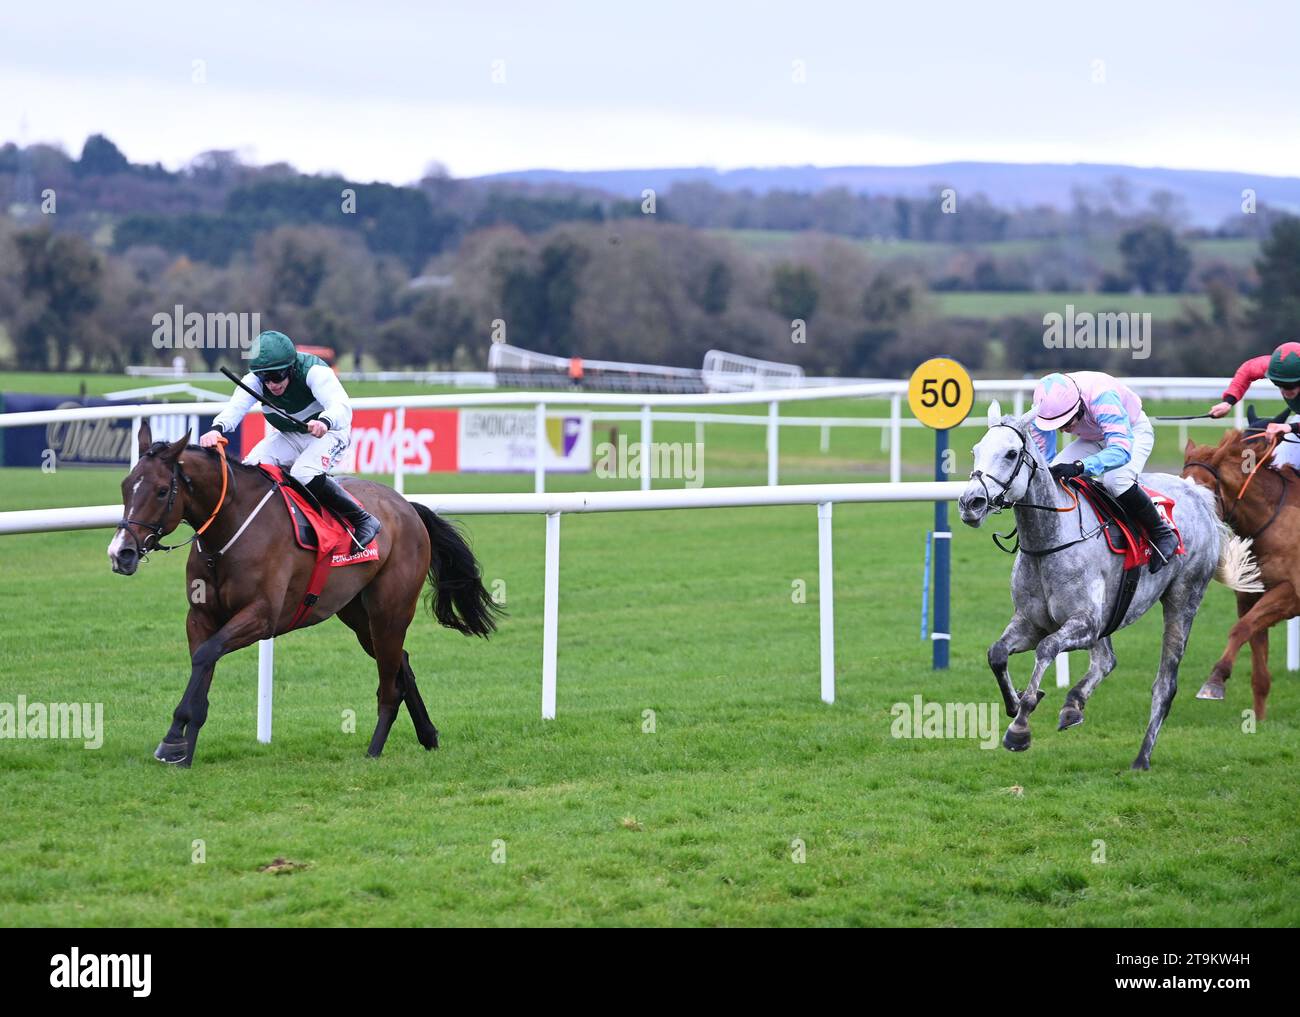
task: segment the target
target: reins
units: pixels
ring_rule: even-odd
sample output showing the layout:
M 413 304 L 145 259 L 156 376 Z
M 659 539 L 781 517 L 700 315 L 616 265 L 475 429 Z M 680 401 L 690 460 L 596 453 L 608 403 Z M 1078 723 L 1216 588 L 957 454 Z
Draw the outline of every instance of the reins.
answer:
M 1241 490 L 1229 507 L 1223 492 L 1223 481 L 1217 467 L 1210 463 L 1199 461 L 1189 461 L 1184 464 L 1184 469 L 1195 467 L 1203 469 L 1213 477 L 1215 482 L 1214 490 L 1224 522 L 1231 524 L 1246 490 L 1255 474 L 1271 455 L 1278 443 L 1275 438 L 1266 452 L 1256 463 Z M 1265 523 L 1247 539 L 1255 540 L 1276 521 L 1286 500 L 1287 491 L 1290 481 L 1281 471 L 1277 471 L 1282 484 L 1279 495 L 1272 512 Z M 1242 439 L 1247 441 L 1265 437 L 1265 432 Z
M 1241 499 L 1260 468 L 1268 459 L 1276 449 L 1278 442 L 1278 436 L 1270 436 L 1269 446 L 1263 455 L 1259 457 L 1237 496 L 1236 503 L 1240 503 Z M 1244 441 L 1251 441 L 1268 436 L 1266 431 L 1259 434 L 1246 437 Z

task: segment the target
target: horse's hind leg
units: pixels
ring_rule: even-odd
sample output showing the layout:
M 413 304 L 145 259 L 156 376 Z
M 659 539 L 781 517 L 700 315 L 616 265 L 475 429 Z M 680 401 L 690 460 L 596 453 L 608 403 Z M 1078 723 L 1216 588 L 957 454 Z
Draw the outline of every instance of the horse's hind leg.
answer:
M 402 701 L 400 682 L 402 675 L 402 647 L 385 634 L 375 634 L 374 639 L 376 652 L 375 656 L 379 677 L 379 683 L 377 691 L 378 709 L 377 723 L 367 754 L 374 758 L 380 757 Z
M 1162 598 L 1164 614 L 1164 632 L 1160 665 L 1152 689 L 1152 703 L 1148 727 L 1138 755 L 1130 767 L 1136 770 L 1147 770 L 1150 766 L 1150 758 L 1159 733 L 1176 694 L 1178 669 L 1189 637 L 1192 623 L 1204 592 L 1203 586 L 1199 597 L 1191 598 L 1185 585 L 1180 588 L 1171 585 Z
M 1267 629 L 1256 633 L 1250 640 L 1252 670 L 1251 681 L 1256 717 L 1261 720 L 1265 718 L 1266 702 L 1271 686 L 1271 675 L 1268 664 L 1269 644 L 1269 634 Z
M 398 679 L 398 689 L 402 700 L 406 703 L 416 729 L 417 738 L 426 749 L 438 748 L 438 733 L 430 718 L 416 686 L 414 675 L 409 663 L 409 656 L 404 649 L 402 655 L 403 663 L 402 672 Z M 355 634 L 360 645 L 372 658 L 376 657 L 369 616 L 360 595 L 336 614 Z
M 1009 674 L 1008 663 L 1011 654 L 1032 649 L 1044 635 L 1043 631 L 1023 616 L 1018 613 L 1013 616 L 1000 638 L 988 650 L 987 657 L 989 665 L 995 676 L 1002 694 L 1007 715 L 1014 718 L 1019 708 L 1019 699 Z
M 1068 692 L 1059 716 L 1058 730 L 1064 730 L 1082 724 L 1084 720 L 1084 708 L 1091 695 L 1099 685 L 1114 669 L 1116 661 L 1111 642 L 1110 637 L 1102 637 L 1090 649 L 1089 668 L 1082 679 Z
M 403 697 L 415 726 L 418 740 L 427 751 L 438 747 L 438 732 L 430 717 L 417 687 L 415 677 L 410 665 L 409 654 L 403 649 L 403 672 L 399 683 L 403 691 Z

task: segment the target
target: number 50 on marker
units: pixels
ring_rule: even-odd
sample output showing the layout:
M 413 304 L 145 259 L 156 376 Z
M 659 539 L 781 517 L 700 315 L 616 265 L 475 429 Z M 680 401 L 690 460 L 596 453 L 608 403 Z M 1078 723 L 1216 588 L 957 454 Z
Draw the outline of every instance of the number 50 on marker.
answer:
M 929 428 L 944 430 L 957 426 L 966 418 L 973 406 L 974 392 L 972 380 L 963 366 L 950 358 L 934 358 L 921 364 L 911 376 L 908 389 L 908 401 L 912 414 Z

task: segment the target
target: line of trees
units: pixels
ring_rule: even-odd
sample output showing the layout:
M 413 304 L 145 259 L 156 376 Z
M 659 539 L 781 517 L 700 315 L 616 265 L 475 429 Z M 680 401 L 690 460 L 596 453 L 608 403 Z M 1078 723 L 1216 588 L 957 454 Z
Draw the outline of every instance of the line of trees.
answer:
M 561 226 L 534 236 L 504 225 L 473 232 L 457 248 L 436 257 L 414 278 L 400 257 L 375 254 L 355 231 L 285 225 L 258 236 L 252 250 L 217 266 L 148 245 L 101 251 L 79 236 L 0 221 L 0 320 L 11 339 L 13 367 L 119 369 L 130 363 L 152 363 L 162 356 L 151 347 L 152 317 L 178 306 L 197 312 L 261 311 L 263 321 L 299 338 L 389 366 L 482 367 L 491 335 L 504 329 L 508 342 L 550 353 L 693 366 L 713 347 L 800 364 L 815 374 L 896 377 L 926 355 L 957 351 L 969 365 L 1020 371 L 1060 362 L 1061 352 L 1044 349 L 1042 320 L 955 321 L 939 316 L 923 278 L 841 239 L 810 235 L 781 257 L 767 256 L 705 231 L 635 220 Z M 1300 218 L 1277 223 L 1258 264 L 1259 291 L 1249 303 L 1229 284 L 1210 283 L 1208 313 L 1188 309 L 1175 321 L 1164 321 L 1148 369 L 1187 374 L 1228 372 L 1243 355 L 1295 337 L 1300 316 Z M 1078 360 L 1098 367 L 1097 354 L 1081 350 Z M 219 362 L 221 351 L 203 351 L 209 366 Z
M 915 236 L 1008 237 L 1032 220 L 968 199 L 959 215 L 944 215 L 936 203 L 825 192 L 816 195 L 728 193 L 700 183 L 673 187 L 650 215 L 639 203 L 591 193 L 472 184 L 433 170 L 414 188 L 299 175 L 286 166 L 248 167 L 230 153 L 207 153 L 180 173 L 131 164 L 107 138 L 92 137 L 76 160 L 48 147 L 0 148 L 0 187 L 24 215 L 0 217 L 0 314 L 14 367 L 106 368 L 154 361 L 152 317 L 178 305 L 199 313 L 253 311 L 292 335 L 389 366 L 482 366 L 489 336 L 504 327 L 509 341 L 546 352 L 695 366 L 713 346 L 799 364 L 821 375 L 897 375 L 928 353 L 959 351 L 970 366 L 1032 371 L 1045 356 L 1040 321 L 953 321 L 937 315 L 932 289 L 1078 290 L 1081 279 L 1117 294 L 1195 290 L 1209 295 L 1210 313 L 1184 312 L 1155 350 L 1150 369 L 1225 371 L 1239 354 L 1293 336 L 1300 314 L 1300 220 L 1269 213 L 1270 233 L 1254 270 L 1197 266 L 1167 204 L 1138 219 L 1118 217 L 1112 208 L 1043 213 L 1037 228 L 1081 228 L 1093 237 L 1113 228 L 1114 265 L 1105 269 L 1084 259 L 1068 244 L 995 257 L 979 246 L 939 247 L 942 259 L 872 257 L 872 247 L 830 234 L 885 228 Z M 800 231 L 796 240 L 770 252 L 712 227 L 755 223 Z M 55 215 L 30 214 L 47 183 L 58 199 Z

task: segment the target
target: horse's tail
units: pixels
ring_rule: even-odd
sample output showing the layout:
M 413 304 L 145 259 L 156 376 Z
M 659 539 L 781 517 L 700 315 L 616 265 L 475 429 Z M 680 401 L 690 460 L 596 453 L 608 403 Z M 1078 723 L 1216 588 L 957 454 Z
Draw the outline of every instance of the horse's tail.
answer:
M 1220 554 L 1214 578 L 1236 592 L 1262 592 L 1264 588 L 1258 565 L 1252 551 L 1252 540 L 1235 534 L 1225 523 L 1216 519 L 1220 540 Z
M 426 600 L 439 624 L 466 634 L 487 637 L 496 629 L 497 619 L 503 612 L 482 584 L 480 566 L 464 536 L 457 526 L 441 518 L 425 505 L 411 502 L 425 526 L 432 544 L 428 575 L 429 587 Z

